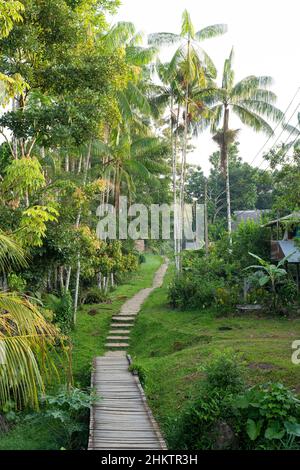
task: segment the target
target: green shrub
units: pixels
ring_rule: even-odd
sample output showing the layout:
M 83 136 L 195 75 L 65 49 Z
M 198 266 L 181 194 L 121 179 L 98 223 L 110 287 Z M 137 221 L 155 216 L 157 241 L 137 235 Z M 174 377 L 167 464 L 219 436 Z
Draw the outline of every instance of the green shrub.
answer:
M 169 299 L 170 303 L 173 308 L 205 308 L 210 306 L 217 305 L 223 312 L 227 309 L 231 309 L 237 303 L 240 289 L 238 285 L 239 280 L 237 267 L 235 263 L 225 262 L 223 258 L 218 258 L 213 250 L 207 258 L 202 250 L 198 250 L 193 252 L 184 252 L 182 259 L 182 272 L 176 276 L 169 288 Z
M 69 389 L 64 387 L 56 394 L 43 396 L 40 401 L 40 411 L 36 413 L 32 413 L 27 415 L 26 419 L 31 421 L 35 420 L 39 421 L 43 418 L 45 425 L 51 427 L 59 446 L 68 449 L 77 449 L 84 445 L 86 441 L 88 430 L 88 413 L 91 405 L 95 399 L 95 395 L 76 388 Z
M 82 298 L 82 303 L 87 304 L 98 304 L 106 302 L 108 299 L 108 294 L 104 292 L 97 287 L 92 287 L 83 293 Z
M 244 387 L 244 370 L 242 365 L 236 356 L 230 352 L 226 352 L 218 355 L 203 368 L 206 375 L 205 387 L 209 390 L 217 390 L 225 395 L 228 394 L 235 394 L 240 392 Z
M 69 291 L 67 291 L 60 297 L 58 297 L 53 294 L 48 294 L 45 296 L 44 305 L 47 308 L 53 311 L 53 322 L 58 324 L 63 333 L 68 333 L 73 326 L 73 308 L 72 299 L 71 295 Z
M 279 285 L 278 290 L 278 294 L 279 302 L 283 304 L 283 305 L 290 304 L 296 301 L 298 294 L 297 285 L 293 279 L 289 278 L 287 278 Z
M 210 280 L 197 278 L 192 278 L 189 276 L 181 275 L 183 276 L 176 277 L 173 282 L 169 287 L 168 296 L 170 303 L 173 308 L 205 308 L 214 304 L 216 300 L 216 295 L 218 290 L 224 287 L 224 282 L 221 280 Z
M 138 258 L 139 265 L 140 264 L 142 264 L 146 262 L 146 257 L 143 253 L 139 253 Z
M 269 384 L 255 386 L 247 391 L 236 399 L 234 405 L 239 411 L 238 427 L 240 432 L 241 444 L 244 448 L 265 449 L 279 449 L 300 448 L 300 402 L 290 390 L 279 383 L 267 383 Z
M 21 277 L 21 276 L 14 273 L 10 273 L 8 276 L 8 285 L 10 290 L 22 293 L 25 291 L 26 285 L 27 284 L 25 279 Z
M 240 392 L 244 388 L 243 375 L 243 370 L 237 358 L 230 353 L 223 353 L 217 357 L 201 369 L 205 372 L 205 378 L 202 383 L 200 389 L 199 394 L 195 401 L 184 410 L 179 418 L 175 423 L 175 429 L 170 437 L 170 443 L 173 448 L 196 450 L 204 450 L 216 448 L 219 435 L 218 426 L 227 422 L 231 423 L 234 415 L 231 405 L 233 395 Z M 234 434 L 231 430 L 232 439 L 224 444 L 224 447 L 233 446 Z
M 233 233 L 233 238 L 232 248 L 230 251 L 232 259 L 233 260 L 238 263 L 240 270 L 252 264 L 253 260 L 249 254 L 249 253 L 255 253 L 263 259 L 268 259 L 270 255 L 270 236 L 269 229 L 263 227 L 259 224 L 252 220 L 248 220 L 241 223 Z M 223 248 L 221 253 L 223 253 Z

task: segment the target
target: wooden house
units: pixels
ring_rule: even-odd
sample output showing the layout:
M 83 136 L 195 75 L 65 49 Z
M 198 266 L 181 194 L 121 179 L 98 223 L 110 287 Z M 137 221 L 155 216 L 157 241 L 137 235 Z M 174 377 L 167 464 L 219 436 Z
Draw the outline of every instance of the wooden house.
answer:
M 284 217 L 273 220 L 264 225 L 271 228 L 271 260 L 275 261 L 279 261 L 286 257 L 287 257 L 287 267 L 290 267 L 295 275 L 298 287 L 300 286 L 300 212 L 295 212 Z

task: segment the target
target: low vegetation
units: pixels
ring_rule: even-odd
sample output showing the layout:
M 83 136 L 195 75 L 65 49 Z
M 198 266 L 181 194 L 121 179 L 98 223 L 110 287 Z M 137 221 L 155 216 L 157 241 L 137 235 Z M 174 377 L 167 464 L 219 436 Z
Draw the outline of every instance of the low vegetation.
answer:
M 248 313 L 238 313 L 235 307 L 229 309 L 227 304 L 225 313 L 216 306 L 173 309 L 168 300 L 168 290 L 173 288 L 173 271 L 171 267 L 162 289 L 153 293 L 143 307 L 133 331 L 130 351 L 137 369 L 143 376 L 146 393 L 152 408 L 172 448 L 213 448 L 223 445 L 233 448 L 293 448 L 298 446 L 297 432 L 289 434 L 284 423 L 299 423 L 299 410 L 296 398 L 299 392 L 300 369 L 291 362 L 292 350 L 292 343 L 297 337 L 300 325 L 300 318 L 262 312 L 258 314 Z M 289 397 L 285 407 L 293 409 L 291 415 L 280 420 L 280 424 L 274 424 L 276 430 L 280 428 L 279 436 L 285 431 L 284 437 L 279 440 L 265 440 L 263 436 L 270 424 L 259 416 L 260 410 L 256 414 L 252 411 L 250 398 L 253 392 L 262 402 L 272 400 L 272 392 L 278 399 L 279 407 Z M 256 423 L 257 438 L 253 439 L 250 429 L 255 425 L 249 419 Z M 229 396 L 223 396 L 228 384 Z M 222 444 L 225 434 L 229 440 Z M 239 428 L 239 423 L 243 423 L 243 427 Z M 245 408 L 241 407 L 244 399 Z M 270 421 L 277 420 L 271 416 Z M 243 398 L 239 401 L 240 394 Z

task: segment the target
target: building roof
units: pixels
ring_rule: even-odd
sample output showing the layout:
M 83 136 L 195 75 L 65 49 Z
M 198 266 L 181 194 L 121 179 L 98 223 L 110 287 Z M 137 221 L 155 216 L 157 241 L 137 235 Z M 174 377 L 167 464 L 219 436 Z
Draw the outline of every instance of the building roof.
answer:
M 287 263 L 300 263 L 300 249 L 298 248 L 293 240 L 281 240 L 283 241 L 278 241 L 278 245 L 279 244 L 284 255 L 284 257 L 289 257 L 287 261 L 289 262 Z
M 266 224 L 264 225 L 265 227 L 270 226 L 277 225 L 277 223 L 279 223 L 291 220 L 292 221 L 299 222 L 300 224 L 300 211 L 296 211 L 298 212 L 294 212 L 286 216 L 270 221 Z
M 263 215 L 269 212 L 269 210 L 268 209 L 264 210 L 257 209 L 253 210 L 246 210 L 234 211 L 234 218 L 237 219 L 232 221 L 233 229 L 236 229 L 240 223 L 244 222 L 242 221 L 252 220 L 255 222 L 261 222 L 261 219 Z

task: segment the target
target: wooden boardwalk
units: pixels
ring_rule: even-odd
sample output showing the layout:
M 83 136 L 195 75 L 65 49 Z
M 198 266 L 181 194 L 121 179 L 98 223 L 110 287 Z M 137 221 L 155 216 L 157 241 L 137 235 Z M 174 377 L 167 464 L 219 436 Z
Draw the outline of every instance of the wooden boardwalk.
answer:
M 126 353 L 130 332 L 135 318 L 145 300 L 154 289 L 161 286 L 167 269 L 166 263 L 159 268 L 155 275 L 152 288 L 143 289 L 130 299 L 124 303 L 118 315 L 114 316 L 106 345 L 109 350 L 105 356 L 94 358 L 94 370 L 92 376 L 92 385 L 99 396 L 99 400 L 92 406 L 90 422 L 89 450 L 146 449 L 166 449 L 166 445 L 155 420 L 148 405 L 138 377 L 129 372 L 129 359 Z

